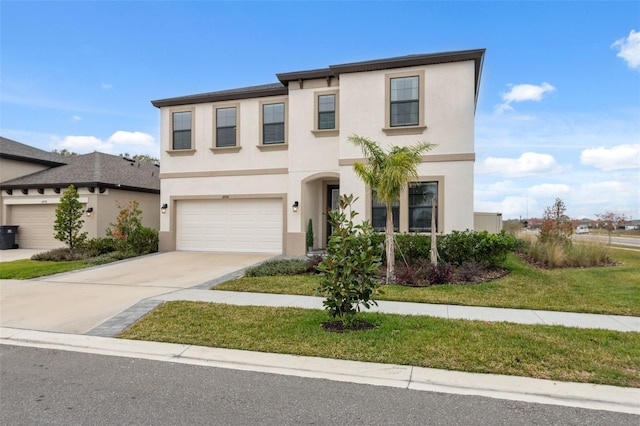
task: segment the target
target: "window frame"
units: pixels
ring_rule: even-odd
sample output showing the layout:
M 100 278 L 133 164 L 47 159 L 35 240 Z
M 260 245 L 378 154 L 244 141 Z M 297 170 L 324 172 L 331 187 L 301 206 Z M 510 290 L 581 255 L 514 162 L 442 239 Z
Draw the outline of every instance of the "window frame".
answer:
M 407 190 L 408 195 L 407 200 L 407 208 L 408 232 L 427 233 L 432 233 L 431 222 L 435 208 L 436 220 L 436 234 L 440 228 L 439 217 L 439 212 L 440 208 L 438 200 L 441 191 L 439 185 L 438 181 L 423 181 L 421 180 L 409 183 Z M 430 199 L 426 205 L 411 205 L 411 185 L 417 185 L 430 184 L 436 184 L 436 200 L 435 207 Z M 422 208 L 430 209 L 431 215 L 428 225 L 424 229 L 417 227 L 412 228 L 411 218 L 412 210 Z
M 195 107 L 188 107 L 186 108 L 183 107 L 179 108 L 170 108 L 168 111 L 169 130 L 168 145 L 166 152 L 171 155 L 191 155 L 196 152 L 195 145 L 195 139 L 194 135 L 195 131 Z M 190 148 L 174 148 L 174 137 L 175 133 L 174 128 L 174 114 L 184 113 L 188 111 L 191 115 L 190 140 Z
M 326 90 L 324 91 L 318 91 L 314 92 L 314 124 L 312 132 L 316 137 L 324 137 L 339 136 L 339 90 Z M 334 95 L 334 129 L 319 129 L 319 117 L 320 113 L 319 108 L 319 101 L 321 96 Z
M 259 102 L 259 141 L 258 148 L 262 150 L 281 150 L 288 149 L 288 98 L 275 98 L 273 99 L 265 100 Z M 284 110 L 283 132 L 284 138 L 283 142 L 264 144 L 264 107 L 268 105 L 274 105 L 276 104 L 283 104 Z M 274 123 L 266 123 L 270 125 Z
M 213 110 L 213 127 L 212 131 L 213 135 L 212 147 L 210 148 L 214 153 L 237 152 L 241 149 L 240 128 L 240 103 L 223 103 L 214 105 Z M 230 109 L 235 107 L 235 127 L 235 145 L 223 146 L 218 146 L 218 110 L 225 109 Z M 222 128 L 228 128 L 232 126 L 226 126 Z
M 437 226 L 436 233 L 441 234 L 445 227 L 445 208 L 444 204 L 445 182 L 444 176 L 440 175 L 436 176 L 432 175 L 419 175 L 418 179 L 414 179 L 409 183 L 426 183 L 433 182 L 437 183 L 438 192 L 436 200 L 436 220 Z M 409 203 L 409 190 L 408 185 L 403 188 L 399 198 L 400 202 L 399 209 L 399 231 L 394 232 L 409 233 L 409 216 L 410 212 Z M 373 225 L 373 192 L 371 188 L 367 186 L 366 191 L 365 203 L 366 219 Z M 429 234 L 432 232 L 418 232 L 422 234 Z
M 375 194 L 375 189 L 370 189 L 371 203 L 371 208 L 369 209 L 371 216 L 370 224 L 371 224 L 377 232 L 385 232 L 386 226 L 386 204 L 382 201 L 375 202 L 377 201 Z M 397 199 L 392 206 L 392 210 L 394 225 L 394 232 L 400 232 L 400 199 Z M 384 223 L 382 227 L 376 227 L 374 221 L 374 209 L 384 209 Z
M 382 130 L 388 135 L 397 135 L 422 134 L 426 128 L 425 119 L 425 70 L 415 70 L 396 73 L 391 73 L 385 74 L 385 126 Z M 418 123 L 415 125 L 401 125 L 391 126 L 391 80 L 399 78 L 406 78 L 409 77 L 418 77 Z

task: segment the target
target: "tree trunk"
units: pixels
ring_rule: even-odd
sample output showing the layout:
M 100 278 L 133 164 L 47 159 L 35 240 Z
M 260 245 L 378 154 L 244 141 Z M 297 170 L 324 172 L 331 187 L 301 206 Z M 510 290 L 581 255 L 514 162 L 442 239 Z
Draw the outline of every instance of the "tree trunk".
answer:
M 386 284 L 390 284 L 395 283 L 396 279 L 395 274 L 395 256 L 394 233 L 394 229 L 392 211 L 392 207 L 391 203 L 387 203 L 386 228 L 385 227 L 386 235 L 386 239 L 385 243 L 386 247 L 387 269 L 386 274 Z
M 437 266 L 437 260 L 438 256 L 437 249 L 437 240 L 436 217 L 436 200 L 434 196 L 432 199 L 432 207 L 431 230 L 431 265 Z

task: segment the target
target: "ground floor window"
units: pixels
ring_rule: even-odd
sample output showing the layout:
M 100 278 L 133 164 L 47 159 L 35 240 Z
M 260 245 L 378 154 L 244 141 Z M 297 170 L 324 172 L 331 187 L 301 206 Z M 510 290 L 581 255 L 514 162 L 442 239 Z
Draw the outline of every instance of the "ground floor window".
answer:
M 409 232 L 431 232 L 432 215 L 435 214 L 436 222 L 436 231 L 437 229 L 437 208 L 438 186 L 438 182 L 417 182 L 409 185 Z
M 386 227 L 387 211 L 386 203 L 377 199 L 375 189 L 372 192 L 372 210 L 371 215 L 372 219 L 371 223 L 376 231 L 384 232 Z M 400 200 L 396 200 L 392 205 L 392 212 L 394 228 L 394 232 L 399 232 L 400 204 Z

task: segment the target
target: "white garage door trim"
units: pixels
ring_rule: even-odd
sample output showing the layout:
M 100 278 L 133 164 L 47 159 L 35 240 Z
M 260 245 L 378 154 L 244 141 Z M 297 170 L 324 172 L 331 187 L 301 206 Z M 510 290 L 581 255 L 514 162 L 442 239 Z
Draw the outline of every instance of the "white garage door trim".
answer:
M 282 198 L 259 198 L 253 199 L 180 200 L 176 202 L 176 250 L 183 251 L 244 252 L 258 252 L 280 254 L 283 250 L 283 209 Z

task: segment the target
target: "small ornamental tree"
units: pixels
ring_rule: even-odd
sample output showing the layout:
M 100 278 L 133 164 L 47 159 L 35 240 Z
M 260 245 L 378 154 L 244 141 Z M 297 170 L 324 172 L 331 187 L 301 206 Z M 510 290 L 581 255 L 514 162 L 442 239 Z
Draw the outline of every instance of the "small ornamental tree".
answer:
M 142 225 L 142 212 L 139 207 L 139 202 L 136 200 L 132 200 L 134 201 L 123 203 L 116 201 L 116 206 L 120 211 L 116 218 L 116 223 L 111 223 L 112 228 L 107 228 L 107 235 L 115 238 L 121 242 L 121 250 L 125 252 L 130 251 L 131 247 L 130 243 L 131 237 Z
M 381 264 L 380 251 L 375 243 L 373 227 L 366 221 L 356 226 L 353 220 L 359 214 L 351 209 L 352 205 L 355 201 L 353 195 L 341 195 L 338 200 L 339 208 L 328 212 L 328 220 L 334 231 L 329 240 L 327 248 L 328 255 L 316 268 L 322 273 L 320 286 L 316 291 L 328 295 L 323 304 L 330 317 L 341 321 L 343 328 L 352 328 L 355 324 L 355 315 L 363 305 L 366 309 L 378 304 L 373 300 L 373 296 L 379 284 L 376 278 L 377 270 Z
M 565 214 L 566 210 L 565 203 L 559 198 L 556 199 L 553 205 L 546 208 L 544 213 L 543 220 L 538 238 L 541 243 L 562 244 L 570 244 L 573 231 L 572 223 L 568 216 Z
M 72 255 L 75 248 L 80 245 L 87 239 L 87 232 L 81 232 L 84 222 L 82 218 L 84 211 L 83 207 L 79 200 L 78 192 L 74 186 L 70 185 L 64 192 L 56 209 L 56 219 L 54 225 L 54 237 L 67 245 Z
M 608 244 L 611 245 L 611 239 L 613 231 L 619 227 L 622 223 L 626 222 L 627 218 L 625 214 L 620 214 L 609 211 L 604 212 L 596 215 L 598 219 L 599 226 L 608 231 Z
M 309 219 L 306 234 L 306 241 L 307 249 L 311 250 L 313 248 L 314 242 L 314 236 L 312 219 Z

